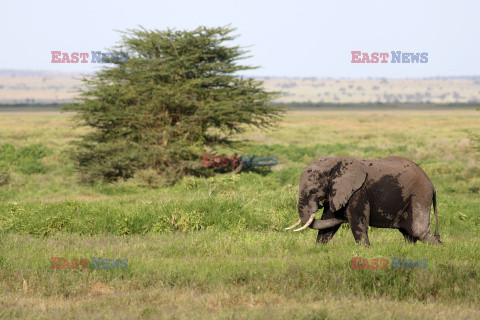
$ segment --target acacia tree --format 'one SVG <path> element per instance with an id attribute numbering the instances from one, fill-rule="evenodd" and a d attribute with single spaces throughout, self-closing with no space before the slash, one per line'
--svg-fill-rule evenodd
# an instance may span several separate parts
<path id="1" fill-rule="evenodd" d="M 93 129 L 77 141 L 74 156 L 79 170 L 88 181 L 100 179 L 107 181 L 132 177 L 137 170 L 151 168 L 164 175 L 172 182 L 184 175 L 198 173 L 201 168 L 199 159 L 206 150 L 231 144 L 234 135 L 242 132 L 250 126 L 265 129 L 276 124 L 283 112 L 282 108 L 269 106 L 269 102 L 278 93 L 265 91 L 260 80 L 239 76 L 237 72 L 258 68 L 239 64 L 239 60 L 246 58 L 244 49 L 227 43 L 237 38 L 231 34 L 235 29 L 227 27 L 200 27 L 192 31 L 131 29 L 121 33 L 121 42 L 111 51 L 128 59 L 112 59 L 112 64 L 103 68 L 92 77 L 82 79 L 84 85 L 76 102 L 66 107 L 67 110 L 76 111 L 76 121 Z"/>

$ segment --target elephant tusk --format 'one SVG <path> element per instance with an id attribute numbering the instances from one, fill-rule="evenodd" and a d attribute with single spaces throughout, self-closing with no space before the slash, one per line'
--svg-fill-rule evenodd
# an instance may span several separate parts
<path id="1" fill-rule="evenodd" d="M 315 213 L 312 213 L 310 217 L 306 224 L 302 227 L 298 229 L 294 230 L 294 232 L 299 231 L 306 230 L 304 229 L 308 228 L 313 221 L 315 217 Z"/>
<path id="2" fill-rule="evenodd" d="M 294 228 L 300 224 L 301 223 L 301 219 L 299 219 L 295 224 L 287 228 L 284 229 L 287 230 Z"/>

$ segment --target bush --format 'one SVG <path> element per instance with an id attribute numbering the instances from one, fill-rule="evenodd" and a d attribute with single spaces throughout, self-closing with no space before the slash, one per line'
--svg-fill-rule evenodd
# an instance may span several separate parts
<path id="1" fill-rule="evenodd" d="M 0 144 L 0 170 L 7 171 L 5 170 L 10 170 L 21 173 L 26 175 L 44 173 L 48 172 L 50 168 L 43 165 L 41 161 L 44 157 L 48 156 L 53 152 L 48 148 L 39 144 L 35 144 L 28 146 L 22 146 L 17 149 L 11 144 Z"/>
<path id="2" fill-rule="evenodd" d="M 162 176 L 155 170 L 151 168 L 146 168 L 148 169 L 143 169 L 136 172 L 133 179 L 132 180 L 136 185 L 144 187 L 153 188 L 159 188 L 163 186 L 165 186 L 169 184 L 167 180 L 164 176 Z"/>
<path id="3" fill-rule="evenodd" d="M 263 90 L 262 81 L 237 75 L 238 72 L 257 68 L 238 64 L 246 52 L 237 47 L 225 45 L 236 38 L 230 34 L 234 29 L 226 27 L 210 28 L 200 27 L 192 31 L 160 30 L 149 31 L 142 28 L 123 32 L 122 41 L 114 52 L 127 58 L 114 61 L 112 65 L 99 71 L 94 77 L 83 79 L 85 86 L 81 89 L 77 102 L 64 108 L 76 112 L 76 118 L 79 122 L 92 128 L 89 134 L 82 137 L 73 154 L 76 163 L 86 182 L 104 181 L 109 182 L 133 177 L 140 170 L 154 170 L 166 178 L 165 183 L 171 184 L 187 174 L 204 174 L 205 168 L 201 166 L 199 160 L 208 147 L 213 149 L 233 145 L 233 135 L 244 132 L 250 126 L 264 129 L 273 126 L 283 113 L 283 108 L 268 105 L 277 93 Z"/>

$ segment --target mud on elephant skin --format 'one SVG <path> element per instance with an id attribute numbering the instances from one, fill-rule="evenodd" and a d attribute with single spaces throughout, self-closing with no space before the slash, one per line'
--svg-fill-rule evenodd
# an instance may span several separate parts
<path id="1" fill-rule="evenodd" d="M 368 226 L 398 229 L 403 235 L 406 241 L 414 243 L 418 240 L 436 245 L 441 244 L 438 229 L 438 218 L 436 202 L 436 193 L 432 183 L 424 171 L 417 165 L 408 159 L 394 156 L 380 159 L 355 159 L 348 157 L 328 157 L 321 159 L 304 169 L 301 175 L 300 181 L 298 210 L 300 218 L 294 225 L 285 229 L 291 229 L 303 223 L 302 227 L 293 231 L 300 231 L 310 228 L 319 230 L 317 238 L 317 242 L 326 244 L 334 235 L 342 223 L 349 223 L 355 240 L 369 246 L 368 231 Z M 434 209 L 436 224 L 434 236 L 430 232 L 430 214 L 432 203 Z M 323 207 L 323 217 L 319 220 L 315 220 L 315 213 Z"/>

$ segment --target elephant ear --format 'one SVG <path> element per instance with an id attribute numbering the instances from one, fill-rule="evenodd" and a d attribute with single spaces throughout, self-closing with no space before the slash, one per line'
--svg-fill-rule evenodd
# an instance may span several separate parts
<path id="1" fill-rule="evenodd" d="M 366 180 L 367 174 L 364 165 L 360 163 L 356 160 L 351 158 L 342 158 L 333 168 L 331 173 L 332 177 L 332 181 L 331 190 L 329 198 L 330 206 L 333 211 L 337 211 L 346 205 L 353 193 L 361 187 Z"/>

